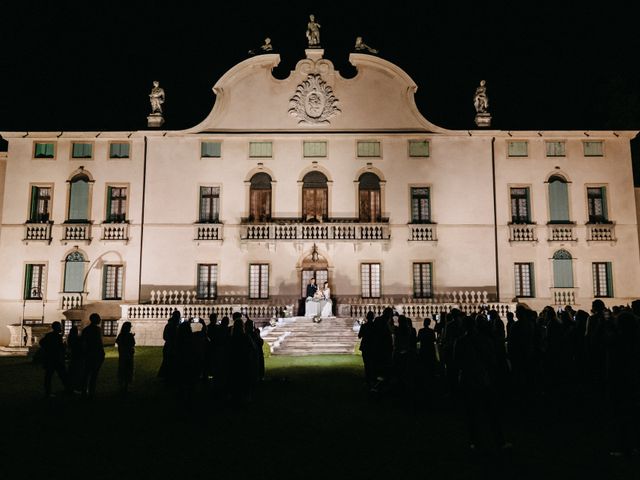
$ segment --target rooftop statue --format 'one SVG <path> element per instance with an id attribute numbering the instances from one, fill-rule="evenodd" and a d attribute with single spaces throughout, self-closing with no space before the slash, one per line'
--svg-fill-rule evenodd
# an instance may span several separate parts
<path id="1" fill-rule="evenodd" d="M 488 105 L 489 107 L 488 97 L 486 93 L 486 88 L 485 84 L 486 84 L 485 80 L 481 80 L 479 85 L 476 89 L 474 96 L 474 106 L 478 114 L 483 113 L 487 113 Z"/>
<path id="2" fill-rule="evenodd" d="M 315 18 L 312 13 L 309 17 L 309 21 L 307 27 L 306 35 L 308 40 L 308 44 L 309 48 L 320 48 L 320 31 L 321 25 L 315 22 Z"/>
<path id="3" fill-rule="evenodd" d="M 256 52 L 256 50 L 249 50 L 248 53 L 250 55 L 255 55 L 259 53 L 266 53 L 271 52 L 273 51 L 273 47 L 271 43 L 271 39 L 268 37 L 264 39 L 264 44 L 260 47 L 260 51 Z"/>
<path id="4" fill-rule="evenodd" d="M 358 52 L 366 51 L 372 54 L 377 54 L 380 52 L 376 49 L 374 49 L 365 44 L 362 37 L 359 35 L 356 39 L 355 44 L 355 50 Z"/>
<path id="5" fill-rule="evenodd" d="M 165 100 L 165 93 L 163 89 L 159 85 L 159 81 L 153 81 L 153 87 L 149 96 L 152 110 L 151 114 L 157 114 L 162 115 L 162 105 Z"/>

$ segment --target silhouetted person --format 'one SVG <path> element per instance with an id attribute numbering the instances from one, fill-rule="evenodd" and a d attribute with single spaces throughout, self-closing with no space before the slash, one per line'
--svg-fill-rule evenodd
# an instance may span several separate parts
<path id="1" fill-rule="evenodd" d="M 498 406 L 492 374 L 496 369 L 496 355 L 494 346 L 490 336 L 478 333 L 477 322 L 487 322 L 483 314 L 476 317 L 465 317 L 464 322 L 465 334 L 457 339 L 454 346 L 454 358 L 460 373 L 460 387 L 466 411 L 466 418 L 469 437 L 469 444 L 472 449 L 476 448 L 480 436 L 479 434 L 480 422 L 482 418 L 487 418 L 496 444 L 501 447 L 511 446 L 505 442 L 499 415 Z M 484 324 L 481 328 L 485 329 L 489 326 Z"/>
<path id="2" fill-rule="evenodd" d="M 588 319 L 585 333 L 586 343 L 586 353 L 589 363 L 588 369 L 590 382 L 594 388 L 599 391 L 603 384 L 605 372 L 605 325 L 611 315 L 602 300 L 597 299 L 592 302 L 591 315 Z"/>
<path id="3" fill-rule="evenodd" d="M 433 379 L 435 374 L 437 363 L 435 344 L 436 340 L 435 333 L 430 327 L 431 322 L 431 318 L 425 318 L 423 322 L 423 327 L 419 330 L 418 335 L 419 349 L 418 356 L 421 374 L 423 382 L 423 386 L 429 386 Z"/>
<path id="4" fill-rule="evenodd" d="M 393 336 L 392 332 L 393 328 L 393 309 L 387 306 L 383 311 L 382 315 L 374 320 L 372 340 L 372 362 L 376 383 L 374 390 L 379 391 L 386 381 L 389 380 L 392 365 L 393 347 Z"/>
<path id="5" fill-rule="evenodd" d="M 98 374 L 101 367 L 104 361 L 105 355 L 100 325 L 101 321 L 100 315 L 96 313 L 92 313 L 89 318 L 90 324 L 82 330 L 81 340 L 84 360 L 83 396 L 87 396 L 90 400 L 94 398 Z"/>
<path id="6" fill-rule="evenodd" d="M 406 392 L 410 392 L 413 388 L 415 357 L 415 342 L 413 334 L 413 330 L 407 317 L 401 314 L 398 318 L 398 326 L 395 330 L 393 349 L 393 367 L 396 379 L 399 383 L 400 387 Z"/>
<path id="7" fill-rule="evenodd" d="M 118 362 L 118 380 L 121 393 L 127 393 L 129 385 L 133 379 L 135 344 L 134 334 L 130 331 L 132 327 L 131 322 L 127 321 L 123 323 L 121 330 L 116 339 L 119 357 Z"/>
<path id="8" fill-rule="evenodd" d="M 230 390 L 233 401 L 245 401 L 249 400 L 251 376 L 251 346 L 244 329 L 243 321 L 239 312 L 233 313 L 233 324 L 230 345 Z"/>
<path id="9" fill-rule="evenodd" d="M 373 339 L 374 332 L 373 331 L 374 326 L 373 325 L 375 315 L 372 311 L 368 311 L 365 318 L 366 320 L 360 327 L 358 334 L 358 338 L 361 340 L 359 348 L 362 353 L 363 364 L 364 366 L 365 380 L 368 387 L 372 387 L 375 383 L 375 374 L 372 357 L 374 352 Z"/>
<path id="10" fill-rule="evenodd" d="M 67 351 L 69 359 L 68 375 L 70 387 L 80 393 L 83 376 L 83 360 L 81 339 L 76 325 L 73 325 L 71 328 L 67 337 Z"/>
<path id="11" fill-rule="evenodd" d="M 205 378 L 213 378 L 214 370 L 214 348 L 215 336 L 217 329 L 217 314 L 213 311 L 209 316 L 209 324 L 206 329 L 208 341 L 207 344 L 207 348 L 205 358 Z"/>
<path id="12" fill-rule="evenodd" d="M 228 393 L 230 369 L 230 337 L 229 318 L 225 315 L 215 330 L 213 349 L 214 353 L 213 372 L 213 385 L 214 393 L 219 396 L 223 396 Z"/>
<path id="13" fill-rule="evenodd" d="M 168 382 L 171 382 L 175 380 L 176 363 L 176 351 L 175 344 L 177 333 L 179 322 L 180 324 L 181 315 L 178 310 L 174 310 L 163 330 L 163 338 L 164 342 L 162 363 L 157 376 Z"/>
<path id="14" fill-rule="evenodd" d="M 198 354 L 194 345 L 194 333 L 192 329 L 192 325 L 200 325 L 190 320 L 184 320 L 178 326 L 175 341 L 175 371 L 176 385 L 178 386 L 179 400 L 180 404 L 188 404 L 191 400 L 201 369 L 201 365 Z M 200 328 L 196 327 L 197 331 Z"/>
<path id="15" fill-rule="evenodd" d="M 60 322 L 56 321 L 51 324 L 51 331 L 46 334 L 40 341 L 41 355 L 43 367 L 45 371 L 44 382 L 45 395 L 48 397 L 54 396 L 52 393 L 52 378 L 54 373 L 57 373 L 66 390 L 69 391 L 70 387 L 65 366 L 65 347 L 63 342 L 62 327 Z"/>
<path id="16" fill-rule="evenodd" d="M 245 331 L 252 343 L 252 347 L 255 353 L 257 369 L 256 370 L 256 379 L 259 381 L 264 380 L 265 370 L 264 351 L 263 350 L 264 341 L 261 336 L 259 329 L 255 327 L 254 322 L 247 317 L 245 324 Z"/>
<path id="17" fill-rule="evenodd" d="M 208 345 L 209 339 L 207 333 L 207 327 L 203 319 L 199 318 L 197 320 L 191 323 L 191 327 L 193 335 L 192 337 L 195 359 L 198 365 L 197 378 L 206 380 L 206 374 L 208 370 L 206 365 Z"/>

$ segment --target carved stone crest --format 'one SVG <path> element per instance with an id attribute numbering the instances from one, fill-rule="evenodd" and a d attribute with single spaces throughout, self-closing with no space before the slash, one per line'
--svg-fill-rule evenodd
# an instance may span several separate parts
<path id="1" fill-rule="evenodd" d="M 294 117 L 298 118 L 298 123 L 318 124 L 329 123 L 329 119 L 342 112 L 337 105 L 339 102 L 333 93 L 332 88 L 326 84 L 319 74 L 312 73 L 308 75 L 307 79 L 298 86 L 295 94 L 290 100 L 289 114 Z"/>

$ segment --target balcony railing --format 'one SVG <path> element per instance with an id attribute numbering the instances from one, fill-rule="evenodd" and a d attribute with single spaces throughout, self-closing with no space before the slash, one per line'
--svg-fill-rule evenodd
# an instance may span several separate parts
<path id="1" fill-rule="evenodd" d="M 246 224 L 241 227 L 241 239 L 248 241 L 275 240 L 337 240 L 376 241 L 387 240 L 391 237 L 388 223 L 320 223 L 316 224 L 290 223 L 263 223 L 261 224 Z"/>
<path id="2" fill-rule="evenodd" d="M 616 242 L 614 224 L 587 224 L 587 241 L 603 241 Z"/>
<path id="3" fill-rule="evenodd" d="M 408 236 L 409 241 L 437 241 L 437 232 L 435 224 L 409 224 L 409 238 Z"/>
<path id="4" fill-rule="evenodd" d="M 534 224 L 510 224 L 509 227 L 510 234 L 509 241 L 512 242 L 537 242 L 536 225 Z"/>
<path id="5" fill-rule="evenodd" d="M 195 224 L 195 240 L 200 241 L 217 241 L 223 239 L 223 224 Z"/>
<path id="6" fill-rule="evenodd" d="M 84 304 L 83 293 L 65 293 L 61 295 L 61 310 L 65 311 L 70 310 L 82 309 Z"/>
<path id="7" fill-rule="evenodd" d="M 577 241 L 575 233 L 575 226 L 570 224 L 558 224 L 556 225 L 552 224 L 548 226 L 548 241 L 559 242 Z"/>
<path id="8" fill-rule="evenodd" d="M 91 223 L 80 223 L 78 224 L 63 224 L 63 241 L 84 241 L 91 242 Z"/>
<path id="9" fill-rule="evenodd" d="M 52 239 L 52 222 L 48 222 L 44 223 L 25 223 L 25 229 L 24 240 L 25 242 L 34 241 L 45 241 L 50 243 Z"/>
<path id="10" fill-rule="evenodd" d="M 129 223 L 103 223 L 102 226 L 102 240 L 113 241 L 128 241 L 129 237 L 128 233 L 129 227 Z"/>
<path id="11" fill-rule="evenodd" d="M 553 298 L 554 304 L 563 306 L 576 304 L 575 300 L 576 292 L 576 288 L 552 288 Z"/>

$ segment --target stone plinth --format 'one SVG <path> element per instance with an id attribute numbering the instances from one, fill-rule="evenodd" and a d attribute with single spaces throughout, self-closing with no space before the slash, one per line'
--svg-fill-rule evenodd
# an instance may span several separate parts
<path id="1" fill-rule="evenodd" d="M 10 332 L 10 341 L 8 346 L 0 347 L 0 356 L 27 356 L 29 348 L 33 344 L 33 340 L 31 326 L 11 325 L 6 326 Z"/>
<path id="2" fill-rule="evenodd" d="M 162 115 L 163 114 L 156 113 L 155 114 L 151 114 L 147 117 L 148 123 L 148 127 L 151 128 L 157 128 L 161 127 L 164 123 L 164 119 Z"/>
<path id="3" fill-rule="evenodd" d="M 314 61 L 314 62 L 319 60 L 323 58 L 324 53 L 324 49 L 319 47 L 317 48 L 309 48 L 305 49 L 305 54 L 307 58 Z"/>
<path id="4" fill-rule="evenodd" d="M 491 115 L 488 113 L 478 113 L 475 118 L 475 122 L 478 127 L 490 127 L 491 125 Z"/>

